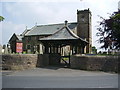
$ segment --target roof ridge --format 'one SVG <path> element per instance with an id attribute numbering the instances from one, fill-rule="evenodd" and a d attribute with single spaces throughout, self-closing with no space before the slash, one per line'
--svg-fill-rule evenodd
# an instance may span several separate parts
<path id="1" fill-rule="evenodd" d="M 49 24 L 41 25 L 37 25 L 37 27 L 43 26 L 47 26 L 58 25 L 63 25 L 65 23 L 59 23 L 55 24 Z M 69 22 L 71 23 L 67 23 L 69 24 L 78 23 L 76 22 Z"/>
<path id="2" fill-rule="evenodd" d="M 29 29 L 29 31 L 33 31 L 35 27 L 36 28 L 37 26 L 35 25 L 34 27 L 31 28 L 31 29 Z M 29 33 L 29 32 L 26 32 Z M 25 35 L 25 36 L 27 36 Z M 28 30 L 27 30 L 28 31 Z M 25 33 L 26 34 L 26 33 Z"/>
<path id="3" fill-rule="evenodd" d="M 25 32 L 32 30 L 30 29 L 26 29 L 23 31 L 24 32 L 20 34 L 23 36 L 27 33 Z"/>
<path id="4" fill-rule="evenodd" d="M 41 25 L 37 25 L 31 28 L 30 31 L 27 32 L 25 36 L 36 35 L 44 35 L 42 34 L 46 35 L 50 35 L 53 34 L 58 31 L 63 27 L 64 27 L 65 23 L 56 23 L 58 24 L 53 24 Z M 70 30 L 72 30 L 77 26 L 77 22 L 72 22 L 68 23 L 68 25 L 69 29 L 70 27 Z"/>

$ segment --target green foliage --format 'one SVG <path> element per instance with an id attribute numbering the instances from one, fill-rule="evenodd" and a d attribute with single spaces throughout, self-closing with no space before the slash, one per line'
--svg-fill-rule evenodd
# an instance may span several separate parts
<path id="1" fill-rule="evenodd" d="M 65 57 L 63 59 L 66 61 L 70 59 Z"/>
<path id="2" fill-rule="evenodd" d="M 26 51 L 23 51 L 23 54 L 26 54 Z"/>
<path id="3" fill-rule="evenodd" d="M 92 51 L 95 55 L 97 52 L 97 50 L 95 46 L 92 47 Z"/>
<path id="4" fill-rule="evenodd" d="M 4 20 L 4 17 L 0 16 L 0 22 Z"/>
<path id="5" fill-rule="evenodd" d="M 110 19 L 104 19 L 103 17 L 99 17 L 103 20 L 99 23 L 98 29 L 97 27 L 98 33 L 96 35 L 100 37 L 98 41 L 100 42 L 98 43 L 103 43 L 103 46 L 100 47 L 103 48 L 108 49 L 106 48 L 115 49 L 120 49 L 120 11 L 116 11 L 118 12 L 114 12 L 109 18 Z"/>

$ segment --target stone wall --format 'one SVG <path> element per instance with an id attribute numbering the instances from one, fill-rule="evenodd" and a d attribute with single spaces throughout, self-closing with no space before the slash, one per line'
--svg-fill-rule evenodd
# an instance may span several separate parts
<path id="1" fill-rule="evenodd" d="M 16 55 L 13 54 L 9 55 L 2 55 L 2 68 L 8 70 L 20 70 L 32 68 L 35 68 L 37 63 L 38 55 L 34 54 L 22 54 Z"/>
<path id="2" fill-rule="evenodd" d="M 60 62 L 60 55 L 58 54 L 42 54 L 44 55 L 40 54 L 20 54 L 18 55 L 13 54 L 9 55 L 2 55 L 2 65 L 3 69 L 14 70 L 22 70 L 31 68 L 42 67 L 50 65 L 58 65 Z M 118 61 L 120 58 L 120 57 L 116 56 L 84 56 L 78 55 L 74 55 L 70 57 L 70 60 L 71 68 L 75 68 L 85 70 L 92 70 L 107 71 L 118 72 L 118 66 L 119 62 Z M 0 56 L 1 58 L 1 54 Z"/>
<path id="3" fill-rule="evenodd" d="M 60 54 L 17 54 L 19 55 L 15 54 L 17 55 L 13 54 L 10 54 L 6 55 L 2 55 L 2 67 L 5 71 L 5 69 L 8 70 L 22 70 L 31 68 L 42 67 L 52 65 L 56 65 L 60 64 Z"/>
<path id="4" fill-rule="evenodd" d="M 72 55 L 70 59 L 71 67 L 71 68 L 75 68 L 85 70 L 96 70 L 110 72 L 108 71 L 113 72 L 118 72 L 118 66 L 119 62 L 118 61 L 120 58 L 120 57 L 116 56 L 85 56 L 77 55 L 73 55 L 73 57 Z"/>

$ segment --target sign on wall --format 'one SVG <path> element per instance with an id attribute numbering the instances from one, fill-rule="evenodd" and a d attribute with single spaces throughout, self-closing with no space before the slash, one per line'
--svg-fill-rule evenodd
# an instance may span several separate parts
<path id="1" fill-rule="evenodd" d="M 16 43 L 16 51 L 17 53 L 21 53 L 23 51 L 22 46 L 23 48 L 23 43 Z"/>

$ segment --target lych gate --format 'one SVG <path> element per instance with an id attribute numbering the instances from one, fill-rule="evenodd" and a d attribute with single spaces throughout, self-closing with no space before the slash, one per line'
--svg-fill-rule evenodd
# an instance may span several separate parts
<path id="1" fill-rule="evenodd" d="M 87 44 L 87 41 L 86 41 L 75 34 L 71 31 L 67 25 L 67 21 L 65 21 L 65 26 L 63 27 L 58 31 L 52 35 L 44 38 L 41 38 L 40 40 L 43 44 L 45 48 L 44 50 L 44 54 L 50 54 L 54 55 L 57 54 L 61 55 L 61 60 L 63 60 L 66 64 L 68 63 L 70 66 L 70 55 L 82 53 L 84 53 L 84 49 Z M 69 55 L 62 55 L 63 47 L 66 47 L 64 46 L 69 46 L 69 48 L 67 48 L 69 51 Z M 69 60 L 67 63 L 63 58 L 69 58 Z M 53 59 L 52 62 L 54 62 Z"/>

